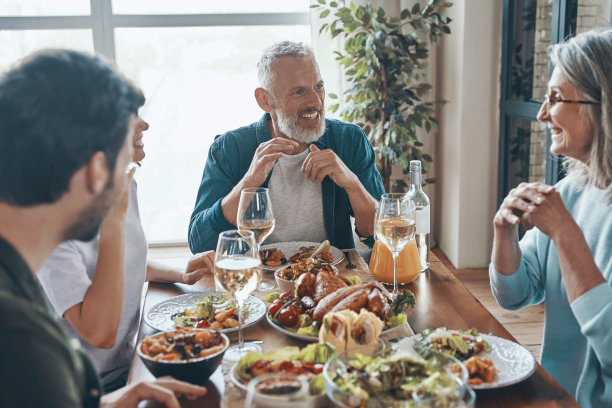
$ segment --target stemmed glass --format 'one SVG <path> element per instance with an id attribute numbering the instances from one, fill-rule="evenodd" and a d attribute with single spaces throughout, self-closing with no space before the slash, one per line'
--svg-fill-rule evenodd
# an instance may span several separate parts
<path id="1" fill-rule="evenodd" d="M 376 215 L 375 226 L 375 233 L 376 239 L 386 246 L 391 251 L 393 258 L 393 296 L 397 294 L 398 290 L 396 274 L 399 254 L 406 245 L 415 238 L 416 227 L 415 218 L 415 210 L 408 194 L 392 193 L 382 195 Z"/>
<path id="2" fill-rule="evenodd" d="M 269 235 L 273 232 L 275 225 L 275 220 L 269 195 L 267 188 L 247 188 L 242 190 L 237 215 L 237 223 L 239 230 L 248 230 L 254 232 L 257 245 L 257 250 Z M 258 288 L 260 291 L 272 289 L 274 286 L 274 282 L 261 282 Z"/>
<path id="3" fill-rule="evenodd" d="M 216 285 L 231 295 L 236 302 L 239 326 L 239 344 L 227 349 L 224 358 L 230 361 L 236 361 L 249 351 L 261 351 L 260 347 L 252 343 L 244 344 L 242 331 L 244 302 L 249 295 L 257 286 L 261 279 L 261 265 L 254 233 L 250 231 L 231 230 L 220 233 L 215 256 L 214 274 Z"/>

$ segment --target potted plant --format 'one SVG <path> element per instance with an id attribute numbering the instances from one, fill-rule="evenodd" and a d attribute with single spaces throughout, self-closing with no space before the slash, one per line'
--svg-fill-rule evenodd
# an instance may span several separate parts
<path id="1" fill-rule="evenodd" d="M 421 150 L 423 143 L 417 138 L 417 130 L 437 131 L 437 122 L 435 116 L 435 104 L 444 101 L 431 101 L 423 99 L 431 88 L 425 77 L 425 72 L 430 46 L 439 42 L 442 35 L 451 33 L 448 25 L 451 20 L 444 13 L 444 9 L 453 5 L 442 0 L 430 0 L 422 9 L 419 2 L 410 9 L 402 10 L 399 17 L 389 17 L 381 6 L 376 9 L 370 4 L 357 6 L 351 2 L 319 0 L 310 7 L 320 10 L 319 18 L 331 20 L 321 26 L 320 33 L 327 32 L 334 38 L 341 35 L 344 40 L 344 52 L 336 52 L 336 58 L 345 69 L 345 75 L 351 87 L 344 92 L 344 100 L 333 94 L 328 95 L 332 99 L 337 99 L 338 103 L 331 105 L 330 110 L 336 113 L 342 104 L 341 116 L 345 121 L 357 123 L 363 129 L 373 146 L 377 156 L 379 168 L 386 191 L 391 191 L 390 181 L 392 165 L 399 162 L 406 174 L 410 160 L 417 159 L 423 161 L 423 170 L 425 174 L 433 158 Z M 434 182 L 432 178 L 425 182 Z"/>

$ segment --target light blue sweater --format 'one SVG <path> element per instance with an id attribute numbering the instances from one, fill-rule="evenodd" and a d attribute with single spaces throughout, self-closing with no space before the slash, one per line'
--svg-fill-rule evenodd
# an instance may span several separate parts
<path id="1" fill-rule="evenodd" d="M 546 310 L 541 365 L 584 407 L 612 407 L 612 209 L 612 205 L 608 204 L 603 190 L 588 188 L 580 190 L 567 178 L 556 185 L 567 208 L 583 232 L 596 264 L 607 282 L 596 287 L 583 294 L 570 305 L 562 278 L 555 245 L 548 237 L 535 228 L 527 232 L 520 243 L 522 257 L 519 269 L 511 277 L 498 274 L 491 263 L 489 270 L 492 292 L 502 307 L 513 310 L 545 301 Z"/>

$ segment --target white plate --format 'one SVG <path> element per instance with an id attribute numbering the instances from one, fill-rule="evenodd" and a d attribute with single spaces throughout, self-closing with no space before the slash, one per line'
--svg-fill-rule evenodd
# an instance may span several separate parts
<path id="1" fill-rule="evenodd" d="M 288 329 L 283 326 L 279 323 L 275 322 L 270 318 L 268 313 L 266 313 L 266 318 L 267 320 L 273 328 L 291 337 L 301 340 L 309 342 L 318 342 L 318 336 L 313 336 L 300 334 L 294 331 Z M 385 334 L 390 333 L 403 326 L 399 325 L 391 328 L 385 329 L 381 332 L 381 335 Z"/>
<path id="2" fill-rule="evenodd" d="M 196 307 L 195 303 L 202 300 L 206 297 L 212 295 L 220 296 L 228 293 L 211 291 L 207 292 L 193 293 L 176 296 L 165 300 L 153 306 L 144 312 L 144 319 L 147 324 L 155 329 L 162 331 L 170 331 L 174 330 L 176 323 L 172 320 L 172 316 L 187 309 L 194 311 Z M 263 318 L 267 311 L 264 301 L 251 295 L 245 301 L 245 306 L 249 311 L 244 320 L 243 324 L 243 328 L 254 324 Z M 228 328 L 220 330 L 220 332 L 228 332 L 237 331 L 238 327 L 233 328 Z"/>
<path id="3" fill-rule="evenodd" d="M 236 372 L 238 364 L 239 363 L 235 363 L 230 370 L 230 379 L 233 384 L 241 390 L 246 393 L 248 384 L 243 383 L 238 377 Z M 321 408 L 330 406 L 326 393 L 313 397 L 310 402 L 312 408 Z"/>
<path id="4" fill-rule="evenodd" d="M 481 335 L 490 345 L 492 350 L 489 352 L 478 353 L 478 357 L 486 357 L 491 359 L 498 371 L 496 379 L 494 382 L 471 386 L 471 388 L 478 389 L 488 389 L 504 387 L 520 382 L 526 379 L 535 371 L 536 363 L 532 354 L 525 348 L 519 344 L 506 339 L 491 335 L 487 335 L 481 333 Z M 394 347 L 401 351 L 414 352 L 413 344 L 420 334 L 399 341 Z"/>
<path id="5" fill-rule="evenodd" d="M 318 242 L 298 241 L 294 241 L 292 242 L 282 242 L 271 244 L 267 244 L 260 247 L 260 250 L 275 248 L 283 252 L 287 260 L 287 264 L 283 265 L 284 266 L 290 263 L 289 258 L 299 251 L 301 247 L 313 246 L 317 247 L 322 243 Z M 344 259 L 344 255 L 342 251 L 332 245 L 328 250 L 333 257 L 331 265 L 336 265 Z M 263 269 L 269 271 L 274 271 L 279 267 L 269 267 L 262 264 Z"/>

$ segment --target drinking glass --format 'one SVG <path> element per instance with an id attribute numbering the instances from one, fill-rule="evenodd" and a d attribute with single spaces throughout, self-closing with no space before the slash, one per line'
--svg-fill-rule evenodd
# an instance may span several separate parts
<path id="1" fill-rule="evenodd" d="M 214 274 L 216 285 L 231 295 L 236 302 L 239 326 L 239 344 L 228 348 L 224 358 L 231 361 L 236 361 L 249 351 L 261 351 L 260 347 L 252 343 L 244 344 L 242 330 L 244 301 L 257 286 L 261 279 L 261 265 L 254 233 L 250 231 L 231 230 L 223 232 L 219 235 L 215 258 Z"/>
<path id="2" fill-rule="evenodd" d="M 247 394 L 245 402 L 245 408 L 266 408 L 270 407 L 279 408 L 304 408 L 312 406 L 308 392 L 308 384 L 307 380 L 294 374 L 278 372 L 274 373 L 261 375 L 254 378 L 249 382 L 247 389 Z"/>
<path id="3" fill-rule="evenodd" d="M 398 291 L 397 281 L 398 255 L 407 244 L 415 238 L 416 227 L 415 218 L 415 209 L 408 195 L 397 193 L 382 194 L 376 215 L 375 226 L 375 235 L 377 240 L 383 244 L 391 251 L 393 258 L 393 295 L 395 296 Z"/>
<path id="4" fill-rule="evenodd" d="M 269 195 L 267 188 L 247 188 L 242 190 L 237 215 L 237 224 L 239 230 L 248 230 L 254 232 L 257 245 L 257 251 L 269 235 L 273 232 L 275 225 L 275 220 Z M 262 291 L 274 288 L 274 283 L 266 281 L 260 283 L 258 290 Z"/>

